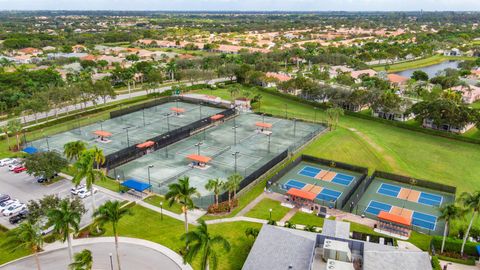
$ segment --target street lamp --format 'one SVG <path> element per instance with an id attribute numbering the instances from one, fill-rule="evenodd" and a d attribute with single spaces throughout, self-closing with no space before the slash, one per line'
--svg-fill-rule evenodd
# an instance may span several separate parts
<path id="1" fill-rule="evenodd" d="M 149 185 L 149 189 L 150 193 L 152 191 L 151 184 L 150 169 L 154 167 L 154 165 L 150 165 L 147 167 L 148 177 Z"/>
<path id="2" fill-rule="evenodd" d="M 124 128 L 122 128 L 126 131 L 127 143 L 127 147 L 131 146 L 130 145 L 129 136 L 128 129 L 132 127 L 128 126 Z"/>
<path id="3" fill-rule="evenodd" d="M 161 220 L 163 220 L 163 202 L 160 202 L 161 214 Z"/>
<path id="4" fill-rule="evenodd" d="M 269 220 L 272 221 L 272 213 L 273 209 L 271 207 L 269 210 Z"/>
<path id="5" fill-rule="evenodd" d="M 270 153 L 270 149 L 271 137 L 271 133 L 267 135 L 268 139 L 268 150 L 267 148 L 268 152 L 269 153 Z"/>
<path id="6" fill-rule="evenodd" d="M 239 127 L 235 125 L 235 126 L 231 128 L 234 130 L 234 143 L 235 147 L 237 142 L 235 141 L 237 140 L 236 137 L 236 129 Z"/>
<path id="7" fill-rule="evenodd" d="M 142 111 L 143 118 L 143 122 L 144 128 L 146 124 L 145 121 L 145 108 L 143 108 Z"/>
<path id="8" fill-rule="evenodd" d="M 103 121 L 101 121 L 99 122 L 100 126 L 100 130 L 103 130 Z"/>
<path id="9" fill-rule="evenodd" d="M 237 151 L 237 152 L 232 153 L 232 156 L 233 154 L 235 160 L 234 165 L 234 170 L 236 174 L 237 170 L 237 158 L 240 153 L 240 152 Z"/>
<path id="10" fill-rule="evenodd" d="M 49 142 L 48 138 L 49 140 L 49 136 L 45 136 L 46 141 L 47 145 L 48 152 L 49 150 L 50 152 Z"/>
<path id="11" fill-rule="evenodd" d="M 110 262 L 111 270 L 113 270 L 113 264 L 112 253 L 109 253 Z"/>
<path id="12" fill-rule="evenodd" d="M 200 104 L 199 111 L 200 115 L 200 119 L 202 119 L 202 104 L 201 102 L 200 102 L 199 106 Z"/>
<path id="13" fill-rule="evenodd" d="M 171 114 L 169 113 L 165 113 L 164 116 L 166 116 L 167 122 L 167 126 L 168 132 L 170 132 L 169 119 L 169 118 Z"/>

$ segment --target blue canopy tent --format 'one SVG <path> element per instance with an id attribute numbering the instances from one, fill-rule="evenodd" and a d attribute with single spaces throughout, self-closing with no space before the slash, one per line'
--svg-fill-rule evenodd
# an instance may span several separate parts
<path id="1" fill-rule="evenodd" d="M 151 185 L 134 179 L 129 179 L 125 181 L 121 184 L 121 185 L 130 189 L 134 189 L 135 191 L 142 192 L 151 187 Z"/>
<path id="2" fill-rule="evenodd" d="M 480 255 L 480 245 L 477 245 L 476 248 L 478 255 Z"/>
<path id="3" fill-rule="evenodd" d="M 23 153 L 24 152 L 31 155 L 37 153 L 38 153 L 38 149 L 34 147 L 30 146 L 31 147 L 27 147 L 23 149 Z"/>

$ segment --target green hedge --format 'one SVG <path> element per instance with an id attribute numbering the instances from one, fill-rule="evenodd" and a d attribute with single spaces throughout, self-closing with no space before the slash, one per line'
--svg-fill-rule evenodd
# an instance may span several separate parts
<path id="1" fill-rule="evenodd" d="M 437 256 L 432 256 L 431 262 L 432 268 L 434 270 L 442 270 L 439 260 Z"/>
<path id="2" fill-rule="evenodd" d="M 472 257 L 470 257 L 466 259 L 453 258 L 445 256 L 439 255 L 437 255 L 438 259 L 445 260 L 443 261 L 448 261 L 460 264 L 471 265 L 476 265 L 475 259 Z"/>
<path id="3" fill-rule="evenodd" d="M 444 251 L 447 252 L 460 253 L 461 249 L 462 241 L 461 239 L 457 239 L 447 238 L 445 244 Z M 470 242 L 467 242 L 465 246 L 464 253 L 466 255 L 474 257 L 478 257 L 476 246 L 480 244 L 476 243 Z M 442 237 L 440 236 L 435 236 L 434 238 L 433 236 L 431 243 L 435 248 L 435 250 L 439 252 L 441 249 L 442 241 Z"/>

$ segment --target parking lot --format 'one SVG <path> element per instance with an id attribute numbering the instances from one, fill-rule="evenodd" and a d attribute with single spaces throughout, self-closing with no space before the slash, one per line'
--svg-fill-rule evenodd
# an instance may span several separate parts
<path id="1" fill-rule="evenodd" d="M 47 185 L 41 184 L 36 182 L 33 176 L 31 176 L 24 172 L 17 174 L 9 171 L 7 167 L 0 167 L 0 193 L 9 195 L 12 199 L 16 199 L 23 203 L 27 203 L 31 200 L 36 200 L 48 195 L 55 194 L 62 198 L 69 196 L 71 197 L 70 190 L 74 185 L 68 180 L 63 180 Z M 82 227 L 90 223 L 92 219 L 91 216 L 92 200 L 91 196 L 83 199 L 87 213 L 82 218 L 80 225 Z M 115 198 L 99 191 L 95 194 L 95 198 L 97 207 L 101 205 L 108 200 L 114 200 Z M 10 224 L 7 217 L 0 215 L 0 224 L 8 228 L 12 228 L 16 226 Z"/>

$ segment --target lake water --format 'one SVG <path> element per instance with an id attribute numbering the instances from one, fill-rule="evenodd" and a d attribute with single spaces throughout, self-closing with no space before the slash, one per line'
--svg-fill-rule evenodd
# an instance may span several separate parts
<path id="1" fill-rule="evenodd" d="M 395 73 L 397 74 L 406 77 L 410 78 L 412 75 L 414 71 L 421 70 L 427 73 L 429 77 L 430 78 L 435 77 L 438 72 L 443 70 L 447 68 L 451 68 L 458 69 L 458 64 L 462 61 L 446 61 L 441 63 L 429 66 L 418 68 L 405 70 L 400 72 Z"/>

